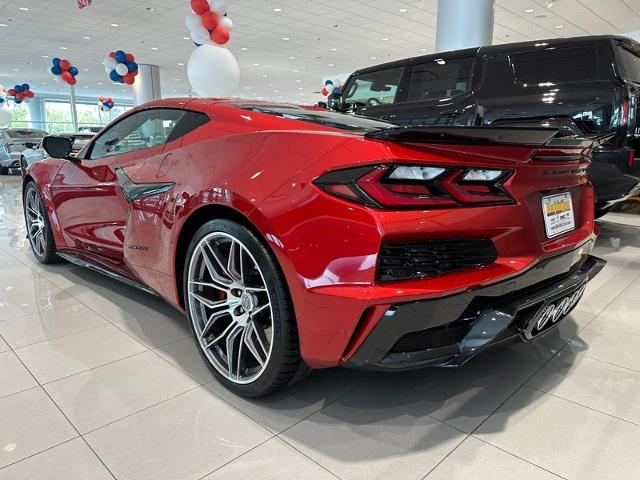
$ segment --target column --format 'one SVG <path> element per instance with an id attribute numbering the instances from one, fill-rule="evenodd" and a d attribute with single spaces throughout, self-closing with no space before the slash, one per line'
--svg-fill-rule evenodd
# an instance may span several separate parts
<path id="1" fill-rule="evenodd" d="M 133 92 L 135 104 L 138 105 L 161 98 L 160 73 L 159 66 L 155 65 L 139 64 L 139 73 L 133 86 Z"/>
<path id="2" fill-rule="evenodd" d="M 44 107 L 44 101 L 42 97 L 35 96 L 27 105 L 27 113 L 31 128 L 40 129 L 46 130 L 46 121 Z"/>
<path id="3" fill-rule="evenodd" d="M 492 44 L 494 19 L 495 0 L 438 0 L 436 51 L 438 52 L 490 45 Z"/>
<path id="4" fill-rule="evenodd" d="M 72 85 L 70 88 L 70 102 L 72 122 L 72 128 L 73 132 L 78 132 L 78 125 L 77 108 L 75 91 L 75 87 Z"/>

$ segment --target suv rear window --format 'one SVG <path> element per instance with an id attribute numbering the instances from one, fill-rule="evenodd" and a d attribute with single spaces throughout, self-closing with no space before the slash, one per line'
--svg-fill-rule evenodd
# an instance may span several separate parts
<path id="1" fill-rule="evenodd" d="M 469 89 L 472 66 L 474 61 L 474 57 L 464 57 L 466 58 L 440 59 L 436 59 L 432 61 L 415 65 L 411 79 L 408 97 L 408 101 L 433 100 L 439 100 L 452 97 L 465 92 Z"/>
<path id="2" fill-rule="evenodd" d="M 640 83 L 640 49 L 634 50 L 625 46 L 618 42 L 618 51 L 625 79 Z"/>
<path id="3" fill-rule="evenodd" d="M 347 85 L 344 96 L 345 105 L 352 105 L 356 107 L 373 107 L 385 104 L 393 104 L 404 72 L 404 67 L 396 67 L 398 68 L 387 69 L 364 73 L 359 74 Z"/>
<path id="4" fill-rule="evenodd" d="M 516 78 L 521 82 L 526 84 L 557 83 L 579 81 L 589 81 L 597 78 L 597 53 L 593 45 L 566 48 L 550 49 L 512 54 L 510 57 Z"/>

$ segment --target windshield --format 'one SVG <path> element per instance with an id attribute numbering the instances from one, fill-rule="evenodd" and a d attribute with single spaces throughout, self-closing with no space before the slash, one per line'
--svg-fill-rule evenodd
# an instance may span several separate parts
<path id="1" fill-rule="evenodd" d="M 308 110 L 297 106 L 277 105 L 239 105 L 237 108 L 275 115 L 284 118 L 309 122 L 339 129 L 360 132 L 390 128 L 396 125 L 382 121 L 369 119 L 349 114 L 318 110 Z"/>
<path id="2" fill-rule="evenodd" d="M 358 74 L 351 79 L 346 87 L 343 97 L 345 107 L 350 108 L 372 107 L 394 103 L 400 82 L 404 71 L 404 67 L 393 68 Z"/>
<path id="3" fill-rule="evenodd" d="M 13 138 L 42 138 L 48 134 L 44 131 L 40 130 L 20 129 L 10 129 L 5 131 L 8 137 Z"/>

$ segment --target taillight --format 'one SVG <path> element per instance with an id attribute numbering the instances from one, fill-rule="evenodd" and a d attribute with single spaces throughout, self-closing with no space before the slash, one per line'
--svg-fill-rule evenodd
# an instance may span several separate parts
<path id="1" fill-rule="evenodd" d="M 314 184 L 331 195 L 377 208 L 451 208 L 466 205 L 508 204 L 514 202 L 504 186 L 504 182 L 513 174 L 510 170 L 464 167 L 384 164 L 333 171 L 314 180 Z"/>
<path id="2" fill-rule="evenodd" d="M 627 126 L 629 121 L 629 117 L 630 105 L 628 100 L 623 101 L 622 109 L 621 126 Z"/>
<path id="3" fill-rule="evenodd" d="M 628 156 L 628 166 L 629 168 L 633 168 L 635 165 L 635 152 L 634 150 L 630 150 Z"/>

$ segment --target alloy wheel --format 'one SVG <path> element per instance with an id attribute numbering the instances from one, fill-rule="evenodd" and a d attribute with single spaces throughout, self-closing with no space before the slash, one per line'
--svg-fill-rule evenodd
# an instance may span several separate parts
<path id="1" fill-rule="evenodd" d="M 193 250 L 188 273 L 188 306 L 197 340 L 206 356 L 217 371 L 231 382 L 238 384 L 252 383 L 262 375 L 267 367 L 272 352 L 274 333 L 273 308 L 263 275 L 257 262 L 246 246 L 234 236 L 221 232 L 213 232 L 204 237 Z"/>
<path id="2" fill-rule="evenodd" d="M 25 200 L 25 209 L 29 240 L 34 251 L 38 257 L 44 257 L 46 247 L 45 230 L 45 222 L 41 200 L 35 188 L 30 188 L 27 192 Z"/>

